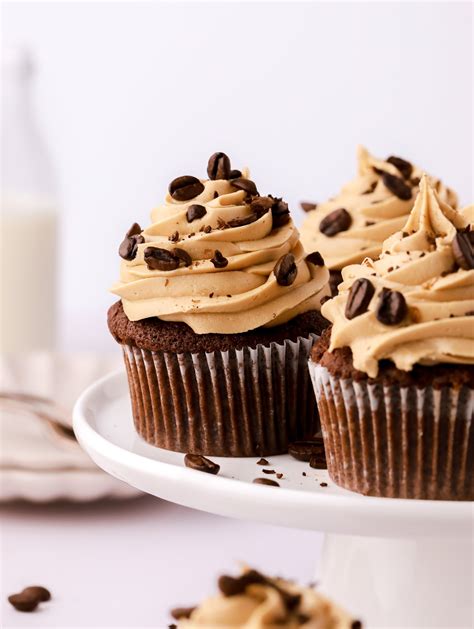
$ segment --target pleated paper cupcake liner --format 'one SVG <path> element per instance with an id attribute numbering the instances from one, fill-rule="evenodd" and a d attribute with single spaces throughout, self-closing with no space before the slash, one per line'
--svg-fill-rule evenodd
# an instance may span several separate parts
<path id="1" fill-rule="evenodd" d="M 130 388 L 134 421 L 137 432 L 149 443 L 169 450 L 219 456 L 261 456 L 284 453 L 291 441 L 312 437 L 319 429 L 319 419 L 307 367 L 308 357 L 316 335 L 310 337 L 238 350 L 177 354 L 166 352 L 144 350 L 128 345 L 122 345 Z"/>
<path id="2" fill-rule="evenodd" d="M 340 486 L 366 495 L 402 498 L 445 500 L 474 500 L 474 391 L 467 386 L 441 388 L 408 386 L 384 385 L 333 377 L 327 369 L 310 361 L 310 373 L 316 395 L 330 476 Z"/>

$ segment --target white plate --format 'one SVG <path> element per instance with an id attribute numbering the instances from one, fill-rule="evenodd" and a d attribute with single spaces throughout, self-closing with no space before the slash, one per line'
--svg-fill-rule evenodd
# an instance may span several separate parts
<path id="1" fill-rule="evenodd" d="M 262 468 L 256 464 L 257 458 L 211 458 L 221 465 L 220 473 L 216 476 L 185 468 L 182 454 L 158 449 L 144 442 L 136 433 L 133 427 L 126 375 L 122 372 L 104 378 L 86 390 L 77 402 L 74 412 L 74 429 L 78 440 L 97 464 L 112 475 L 144 491 L 179 504 L 226 516 L 248 519 L 292 527 L 346 534 L 385 537 L 442 536 L 469 537 L 472 533 L 472 503 L 462 502 L 406 500 L 366 497 L 338 488 L 328 477 L 327 472 L 311 469 L 308 464 L 297 461 L 287 455 L 268 457 L 270 463 L 268 467 L 284 474 L 279 488 L 252 484 L 252 480 L 257 477 L 276 478 L 262 473 Z M 328 487 L 320 487 L 324 481 Z"/>

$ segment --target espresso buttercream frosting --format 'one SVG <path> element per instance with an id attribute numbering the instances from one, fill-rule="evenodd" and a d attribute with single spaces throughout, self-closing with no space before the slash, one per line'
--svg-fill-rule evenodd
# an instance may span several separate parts
<path id="1" fill-rule="evenodd" d="M 320 300 L 328 294 L 328 270 L 320 260 L 314 263 L 307 257 L 285 203 L 281 199 L 259 195 L 254 183 L 248 179 L 248 172 L 220 170 L 216 174 L 227 178 L 202 180 L 191 177 L 179 178 L 172 183 L 164 203 L 151 212 L 151 224 L 143 230 L 137 225 L 131 230 L 121 247 L 122 262 L 119 281 L 111 290 L 122 299 L 124 312 L 131 322 L 156 317 L 165 321 L 184 322 L 197 334 L 214 333 L 227 334 L 244 332 L 261 327 L 277 326 L 304 312 L 320 309 Z"/>
<path id="2" fill-rule="evenodd" d="M 399 370 L 410 371 L 415 364 L 431 365 L 439 363 L 474 364 L 474 264 L 473 245 L 474 205 L 458 212 L 445 203 L 427 175 L 423 175 L 415 204 L 403 228 L 384 241 L 379 259 L 366 258 L 361 264 L 348 266 L 342 271 L 343 282 L 339 287 L 339 294 L 323 305 L 322 314 L 333 323 L 329 351 L 342 347 L 349 347 L 352 351 L 354 367 L 372 377 L 377 376 L 380 360 L 390 359 Z"/>
<path id="3" fill-rule="evenodd" d="M 254 570 L 245 570 L 240 577 L 236 578 L 224 576 L 219 579 L 220 594 L 205 600 L 195 608 L 175 610 L 173 615 L 178 619 L 178 629 L 218 628 L 223 629 L 238 627 L 244 629 L 267 629 L 279 627 L 290 629 L 302 627 L 306 629 L 358 629 L 362 626 L 360 622 L 353 619 L 344 611 L 310 587 L 299 587 L 294 583 L 278 578 L 269 578 Z"/>
<path id="4" fill-rule="evenodd" d="M 334 270 L 341 270 L 347 265 L 361 262 L 366 257 L 376 258 L 381 254 L 383 241 L 396 232 L 402 229 L 412 208 L 419 189 L 419 184 L 422 172 L 418 167 L 402 159 L 393 156 L 383 160 L 375 158 L 364 147 L 358 147 L 358 169 L 357 176 L 343 187 L 341 191 L 333 198 L 317 205 L 316 209 L 310 211 L 301 229 L 301 237 L 304 247 L 309 251 L 318 250 L 323 256 L 329 269 Z M 440 200 L 449 204 L 453 207 L 457 206 L 457 195 L 436 178 L 429 178 Z M 341 216 L 340 210 L 345 210 Z"/>

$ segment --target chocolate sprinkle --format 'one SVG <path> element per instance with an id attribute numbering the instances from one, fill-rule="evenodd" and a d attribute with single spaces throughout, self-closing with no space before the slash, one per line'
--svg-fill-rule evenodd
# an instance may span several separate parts
<path id="1" fill-rule="evenodd" d="M 207 458 L 201 455 L 187 453 L 184 458 L 185 466 L 195 470 L 215 475 L 220 471 L 220 466 L 214 462 Z"/>

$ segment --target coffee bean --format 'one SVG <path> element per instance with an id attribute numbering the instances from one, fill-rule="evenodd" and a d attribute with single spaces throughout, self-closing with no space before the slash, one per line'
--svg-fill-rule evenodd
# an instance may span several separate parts
<path id="1" fill-rule="evenodd" d="M 242 173 L 240 170 L 234 169 L 230 171 L 229 175 L 229 179 L 236 179 L 242 177 Z"/>
<path id="2" fill-rule="evenodd" d="M 321 482 L 320 484 L 321 488 L 322 486 L 323 488 L 328 486 L 329 485 L 325 482 Z"/>
<path id="3" fill-rule="evenodd" d="M 40 601 L 38 598 L 32 595 L 25 595 L 23 592 L 18 594 L 9 595 L 8 600 L 11 604 L 17 611 L 26 612 L 30 612 L 34 611 L 37 607 Z"/>
<path id="4" fill-rule="evenodd" d="M 258 462 L 257 460 L 257 465 L 266 466 L 270 464 L 265 458 L 260 458 Z"/>
<path id="5" fill-rule="evenodd" d="M 141 234 L 141 228 L 138 223 L 134 223 L 127 232 L 119 248 L 119 255 L 124 259 L 129 261 L 135 259 L 138 249 L 138 245 L 144 243 L 144 238 Z"/>
<path id="6" fill-rule="evenodd" d="M 184 459 L 186 467 L 199 471 L 216 475 L 220 471 L 220 466 L 209 459 L 201 455 L 193 454 L 186 454 Z"/>
<path id="7" fill-rule="evenodd" d="M 324 454 L 324 443 L 322 437 L 316 437 L 311 440 L 297 441 L 289 444 L 288 453 L 294 458 L 300 461 L 309 462 L 312 456 Z"/>
<path id="8" fill-rule="evenodd" d="M 228 261 L 222 254 L 219 250 L 215 250 L 214 256 L 211 260 L 211 261 L 215 268 L 223 268 L 227 266 L 228 265 Z"/>
<path id="9" fill-rule="evenodd" d="M 260 484 L 264 485 L 280 487 L 279 483 L 271 479 L 265 478 L 255 478 L 252 482 L 255 484 Z"/>
<path id="10" fill-rule="evenodd" d="M 352 222 L 352 218 L 345 208 L 341 208 L 333 211 L 323 218 L 319 226 L 320 232 L 329 237 L 334 236 L 340 232 L 348 230 Z"/>
<path id="11" fill-rule="evenodd" d="M 232 180 L 231 183 L 234 187 L 240 190 L 243 190 L 249 195 L 255 196 L 259 194 L 255 183 L 251 180 L 244 178 L 240 177 Z"/>
<path id="12" fill-rule="evenodd" d="M 384 288 L 379 297 L 379 301 L 376 312 L 377 319 L 382 323 L 386 325 L 395 325 L 401 322 L 407 314 L 407 305 L 404 296 L 399 292 Z"/>
<path id="13" fill-rule="evenodd" d="M 174 179 L 169 185 L 169 192 L 173 199 L 180 201 L 186 201 L 196 197 L 204 191 L 204 186 L 200 181 L 200 180 L 193 176 L 182 176 Z"/>
<path id="14" fill-rule="evenodd" d="M 217 152 L 212 155 L 208 161 L 207 172 L 210 180 L 229 179 L 231 171 L 231 167 L 230 160 L 226 154 L 221 152 Z"/>
<path id="15" fill-rule="evenodd" d="M 359 278 L 352 284 L 346 305 L 345 312 L 346 318 L 350 320 L 367 312 L 371 300 L 375 292 L 375 289 L 372 283 L 367 278 Z"/>
<path id="16" fill-rule="evenodd" d="M 300 202 L 300 206 L 303 210 L 305 212 L 310 212 L 316 209 L 317 208 L 317 204 L 312 202 Z"/>
<path id="17" fill-rule="evenodd" d="M 384 184 L 389 191 L 402 200 L 410 200 L 412 197 L 412 189 L 400 178 L 393 175 L 389 173 L 384 172 L 382 175 L 382 179 Z"/>
<path id="18" fill-rule="evenodd" d="M 185 619 L 189 619 L 191 615 L 196 608 L 195 606 L 193 607 L 181 607 L 175 608 L 171 610 L 170 615 L 176 620 Z"/>
<path id="19" fill-rule="evenodd" d="M 174 248 L 171 252 L 174 256 L 180 260 L 184 265 L 186 267 L 190 266 L 192 263 L 192 259 L 189 253 L 183 249 L 179 248 Z"/>
<path id="20" fill-rule="evenodd" d="M 306 256 L 305 261 L 312 264 L 316 266 L 324 266 L 325 263 L 323 258 L 321 254 L 317 251 L 311 253 Z"/>
<path id="21" fill-rule="evenodd" d="M 186 214 L 187 221 L 190 223 L 197 219 L 199 219 L 206 215 L 207 211 L 205 207 L 201 205 L 197 204 L 193 204 L 188 207 Z"/>
<path id="22" fill-rule="evenodd" d="M 389 156 L 386 161 L 390 163 L 396 167 L 402 175 L 404 179 L 410 179 L 413 169 L 413 167 L 411 163 L 399 157 L 393 156 Z"/>
<path id="23" fill-rule="evenodd" d="M 262 472 L 266 474 L 274 474 L 276 473 L 275 470 L 271 469 L 262 469 Z"/>
<path id="24" fill-rule="evenodd" d="M 38 601 L 43 602 L 47 601 L 51 599 L 51 595 L 50 591 L 46 588 L 42 586 L 30 586 L 26 588 L 21 592 L 22 595 L 31 596 L 37 599 Z"/>
<path id="25" fill-rule="evenodd" d="M 456 262 L 461 269 L 469 270 L 474 268 L 474 248 L 470 237 L 470 233 L 466 232 L 457 232 L 452 242 L 452 252 Z"/>
<path id="26" fill-rule="evenodd" d="M 327 469 L 327 464 L 326 460 L 325 453 L 321 454 L 318 454 L 312 455 L 309 461 L 309 466 L 314 469 Z"/>
<path id="27" fill-rule="evenodd" d="M 275 198 L 271 209 L 272 211 L 273 227 L 278 228 L 286 224 L 290 221 L 290 213 L 288 208 L 288 204 L 280 198 Z"/>
<path id="28" fill-rule="evenodd" d="M 277 283 L 282 286 L 290 286 L 294 282 L 297 275 L 297 266 L 293 254 L 288 253 L 282 256 L 277 262 L 274 268 L 274 273 L 276 277 Z"/>
<path id="29" fill-rule="evenodd" d="M 177 269 L 180 264 L 180 260 L 168 250 L 156 247 L 147 247 L 144 252 L 144 260 L 149 270 L 170 271 Z"/>

